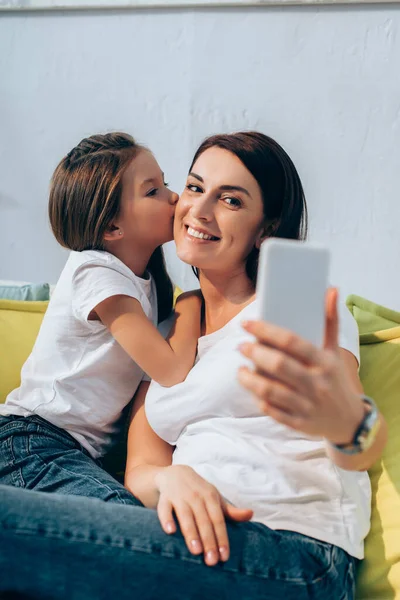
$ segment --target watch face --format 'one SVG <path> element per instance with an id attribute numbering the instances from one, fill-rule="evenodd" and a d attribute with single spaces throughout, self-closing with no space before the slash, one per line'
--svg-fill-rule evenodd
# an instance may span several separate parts
<path id="1" fill-rule="evenodd" d="M 371 447 L 376 438 L 377 433 L 380 427 L 379 415 L 376 411 L 374 422 L 366 429 L 359 435 L 358 442 L 360 447 L 362 451 L 364 451 Z"/>

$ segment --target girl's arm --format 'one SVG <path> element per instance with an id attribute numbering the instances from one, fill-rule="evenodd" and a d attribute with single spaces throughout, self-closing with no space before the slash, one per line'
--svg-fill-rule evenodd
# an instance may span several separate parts
<path id="1" fill-rule="evenodd" d="M 175 308 L 175 319 L 169 341 L 165 340 L 145 314 L 138 300 L 128 296 L 122 295 L 111 296 L 96 306 L 94 310 L 95 315 L 110 331 L 113 336 L 122 347 L 149 377 L 164 386 L 168 387 L 181 382 L 185 379 L 194 362 L 198 339 L 200 335 L 201 312 L 202 298 L 200 292 L 187 292 L 178 297 Z"/>

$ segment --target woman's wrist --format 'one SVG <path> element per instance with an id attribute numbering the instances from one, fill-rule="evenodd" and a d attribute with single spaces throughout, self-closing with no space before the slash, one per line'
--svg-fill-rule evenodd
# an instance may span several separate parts
<path id="1" fill-rule="evenodd" d="M 134 467 L 126 471 L 124 482 L 125 487 L 135 496 L 142 501 L 145 506 L 149 508 L 154 508 L 157 506 L 160 489 L 159 488 L 159 482 L 158 478 L 167 467 L 163 467 L 155 465 L 142 464 Z"/>
<path id="2" fill-rule="evenodd" d="M 344 446 L 352 443 L 357 430 L 368 411 L 368 407 L 364 404 L 362 395 L 356 394 L 354 398 L 347 404 L 345 418 L 341 431 L 333 436 L 326 437 L 327 441 L 334 446 Z"/>
<path id="3" fill-rule="evenodd" d="M 172 465 L 167 465 L 169 466 L 160 467 L 154 472 L 153 483 L 154 481 L 154 486 L 158 493 L 160 493 L 161 487 L 162 487 L 165 480 L 165 477 L 167 473 L 170 469 Z"/>
<path id="4" fill-rule="evenodd" d="M 353 456 L 365 453 L 376 445 L 377 440 L 379 439 L 380 430 L 382 425 L 382 419 L 378 409 L 373 399 L 362 394 L 361 398 L 364 409 L 364 413 L 362 419 L 360 420 L 351 440 L 343 443 L 331 443 L 332 449 L 344 455 Z"/>

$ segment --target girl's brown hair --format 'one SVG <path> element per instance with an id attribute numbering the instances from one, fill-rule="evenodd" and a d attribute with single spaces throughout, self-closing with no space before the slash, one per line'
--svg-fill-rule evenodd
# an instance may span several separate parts
<path id="1" fill-rule="evenodd" d="M 122 188 L 122 176 L 126 167 L 145 147 L 136 143 L 132 136 L 121 132 L 102 135 L 94 135 L 84 139 L 61 160 L 54 173 L 51 181 L 49 201 L 49 217 L 52 230 L 58 242 L 63 246 L 73 251 L 94 250 L 104 250 L 104 234 L 118 215 Z M 147 268 L 154 278 L 157 290 L 159 322 L 171 313 L 173 293 L 172 284 L 167 272 L 162 248 L 158 247 L 152 255 Z"/>

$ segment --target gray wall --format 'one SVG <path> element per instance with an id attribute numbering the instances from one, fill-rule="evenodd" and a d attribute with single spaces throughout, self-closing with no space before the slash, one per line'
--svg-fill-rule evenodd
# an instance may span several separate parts
<path id="1" fill-rule="evenodd" d="M 329 244 L 333 251 L 332 283 L 339 284 L 343 294 L 355 292 L 400 310 L 400 234 L 399 172 L 400 168 L 400 4 L 351 7 L 299 7 L 239 9 L 163 10 L 69 13 L 16 13 L 0 15 L 0 278 L 55 281 L 67 256 L 52 238 L 47 222 L 47 183 L 58 160 L 85 135 L 119 129 L 129 131 L 153 149 L 173 188 L 181 190 L 193 150 L 204 136 L 216 132 L 255 128 L 276 137 L 291 154 L 303 178 L 311 216 L 311 239 Z M 177 261 L 172 244 L 166 249 L 173 278 L 186 288 L 192 284 L 188 268 Z"/>

